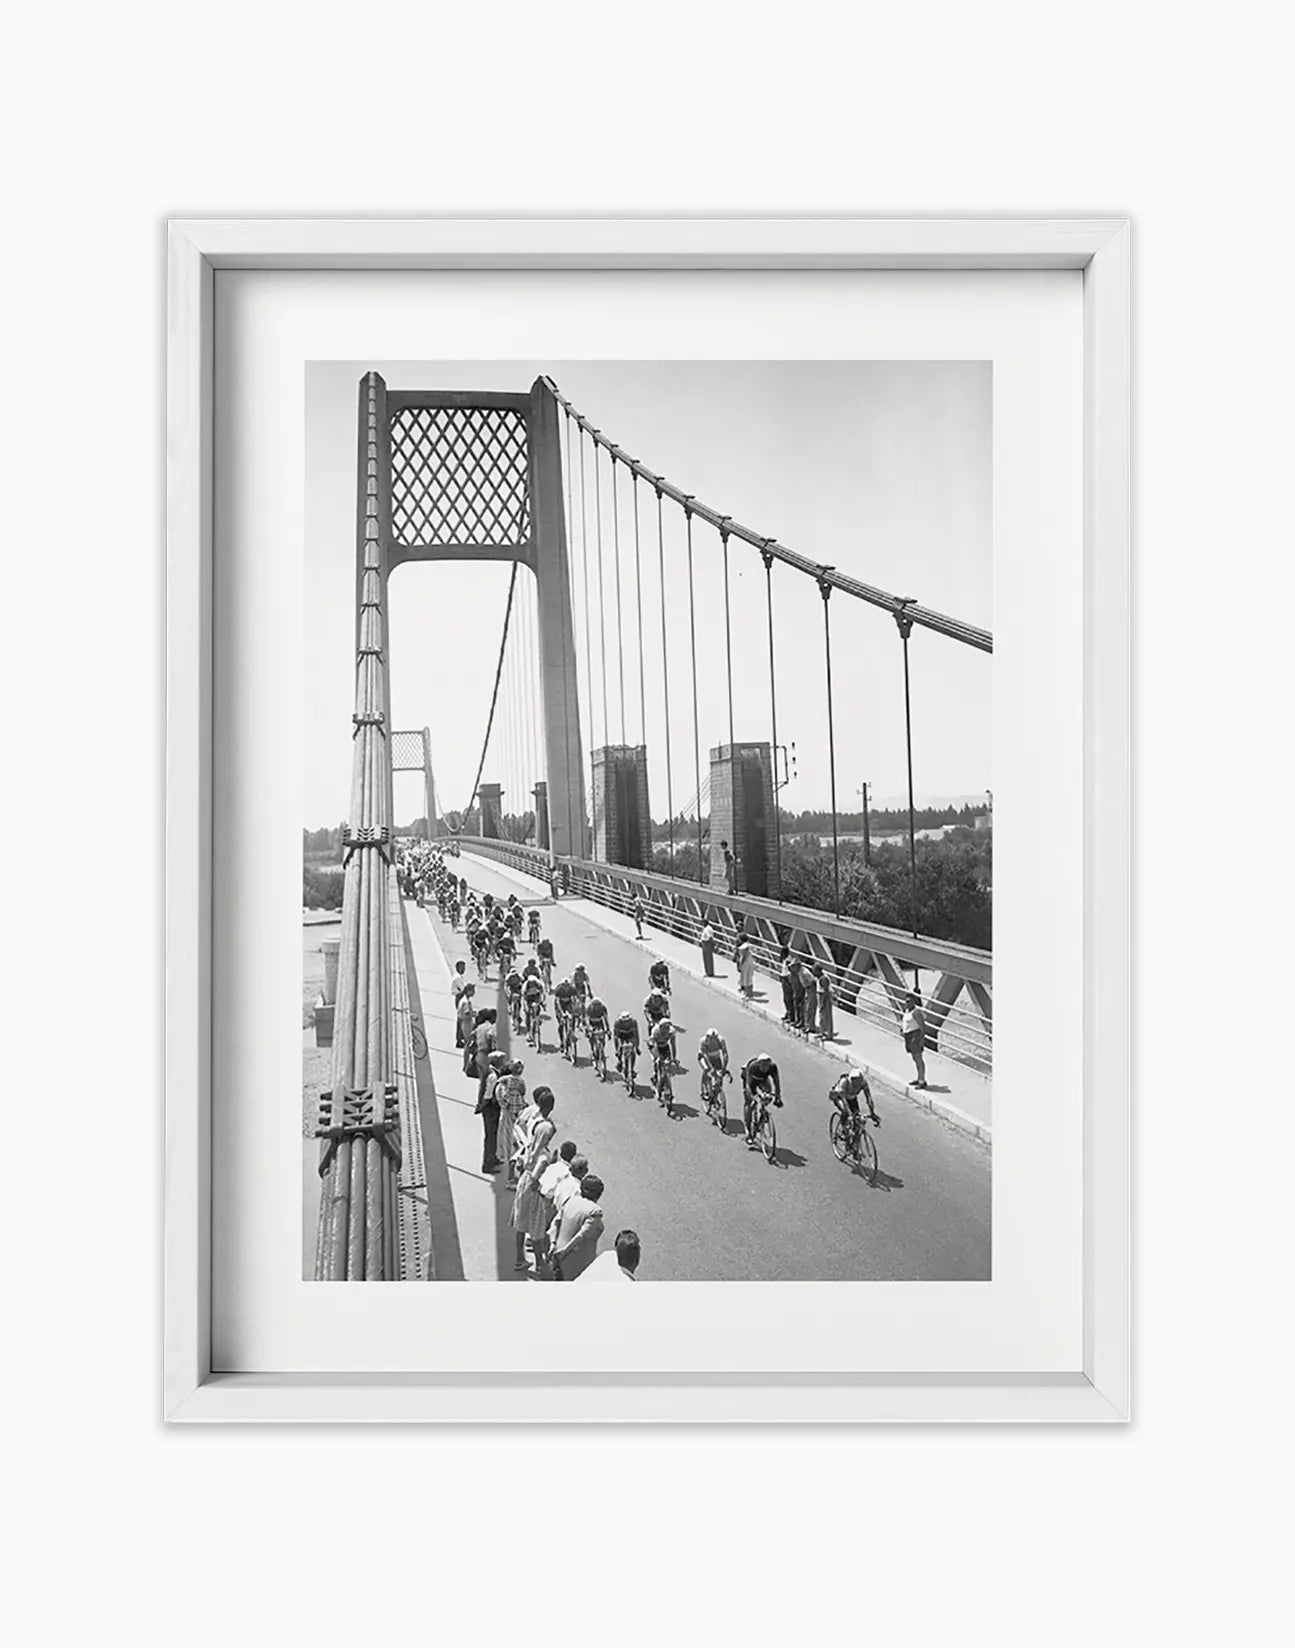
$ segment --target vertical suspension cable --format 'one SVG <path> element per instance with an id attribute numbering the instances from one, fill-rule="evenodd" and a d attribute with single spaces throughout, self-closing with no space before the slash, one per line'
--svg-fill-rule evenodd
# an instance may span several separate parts
<path id="1" fill-rule="evenodd" d="M 623 747 L 626 743 L 625 698 L 622 616 L 622 589 L 617 468 L 616 456 L 613 452 L 611 456 L 611 469 L 614 547 L 616 563 L 616 590 L 617 640 L 620 717 L 620 741 Z"/>
<path id="2" fill-rule="evenodd" d="M 775 656 L 771 574 L 774 557 L 771 550 L 766 547 L 760 551 L 766 575 L 766 584 L 771 724 L 771 758 L 775 837 L 775 865 L 778 883 L 778 900 L 782 903 L 781 866 L 781 812 L 779 796 Z"/>
<path id="3" fill-rule="evenodd" d="M 696 809 L 697 818 L 698 874 L 699 883 L 704 885 L 707 878 L 704 872 L 702 849 L 702 834 L 697 671 L 692 519 L 692 512 L 689 499 L 685 504 L 689 590 L 690 638 L 693 705 L 694 756 Z"/>
<path id="4" fill-rule="evenodd" d="M 575 617 L 576 609 L 574 556 L 573 465 L 570 440 L 571 420 L 570 410 L 564 408 L 566 425 L 567 549 L 567 570 L 571 620 L 572 668 L 576 678 L 576 723 L 577 741 L 585 748 L 580 728 L 578 672 L 578 649 L 575 636 Z M 585 820 L 583 806 L 577 809 L 576 800 L 583 786 L 583 766 L 578 767 L 570 759 L 571 748 L 568 695 L 564 681 L 562 692 L 563 716 L 563 766 L 567 787 L 566 802 L 567 818 L 574 827 L 569 846 L 572 850 L 583 851 Z M 572 787 L 578 779 L 580 784 L 573 794 Z M 549 776 L 546 760 L 545 779 Z M 550 823 L 550 849 L 552 839 Z"/>
<path id="5" fill-rule="evenodd" d="M 823 606 L 830 786 L 832 822 L 834 911 L 840 915 L 839 834 L 836 788 L 832 668 L 831 662 L 830 611 L 831 584 L 821 574 L 817 580 Z M 834 569 L 822 568 L 822 574 Z"/>
<path id="6" fill-rule="evenodd" d="M 664 568 L 664 542 L 662 492 L 658 484 L 656 490 L 658 526 L 659 580 L 661 604 L 661 628 L 667 801 L 668 811 L 668 840 L 671 874 L 674 870 L 674 815 L 673 806 L 667 634 L 665 603 L 666 591 Z"/>
<path id="7" fill-rule="evenodd" d="M 894 614 L 902 643 L 904 682 L 906 748 L 908 795 L 910 866 L 910 908 L 913 937 L 918 935 L 917 881 L 915 837 L 915 815 L 913 774 L 909 650 L 909 640 L 913 625 L 911 618 L 902 609 Z M 911 603 L 912 597 L 903 602 L 905 607 Z M 915 986 L 918 980 L 918 973 L 915 967 Z"/>
<path id="8" fill-rule="evenodd" d="M 734 755 L 734 718 L 729 567 L 729 534 L 727 524 L 729 517 L 725 517 L 720 529 L 723 557 L 725 630 L 730 762 Z"/>
<path id="9" fill-rule="evenodd" d="M 604 589 L 604 563 L 601 508 L 600 457 L 600 444 L 595 437 L 593 444 L 596 540 L 598 560 L 598 601 L 601 661 L 603 724 L 603 746 L 609 742 L 609 727 L 606 644 L 606 611 Z"/>
<path id="10" fill-rule="evenodd" d="M 640 685 L 640 743 L 646 747 L 646 703 L 642 600 L 640 528 L 639 514 L 638 475 L 636 470 L 633 475 L 633 493 L 637 638 Z"/>
<path id="11" fill-rule="evenodd" d="M 591 645 L 589 615 L 588 560 L 587 505 L 584 430 L 580 426 L 579 437 L 582 543 L 582 571 L 585 626 L 586 676 L 590 748 L 587 754 L 591 761 L 594 742 Z"/>

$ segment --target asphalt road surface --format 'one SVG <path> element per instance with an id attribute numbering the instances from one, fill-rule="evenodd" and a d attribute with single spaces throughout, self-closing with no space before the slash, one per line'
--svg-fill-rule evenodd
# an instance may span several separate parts
<path id="1" fill-rule="evenodd" d="M 873 1185 L 855 1168 L 837 1161 L 829 1144 L 827 1087 L 846 1066 L 787 1032 L 763 1024 L 701 982 L 676 972 L 672 974 L 672 1012 L 685 1071 L 675 1077 L 674 1115 L 669 1118 L 650 1090 L 650 1059 L 640 1056 L 635 1097 L 617 1076 L 600 1083 L 582 1036 L 577 1068 L 558 1053 L 555 1019 L 545 1019 L 538 1054 L 519 1035 L 513 1056 L 523 1059 L 528 1089 L 544 1083 L 554 1090 L 557 1139 L 574 1139 L 605 1184 L 606 1242 L 627 1226 L 642 1238 L 641 1280 L 973 1280 L 990 1278 L 991 1150 L 920 1107 L 877 1095 L 879 1173 Z M 646 946 L 608 933 L 570 908 L 524 892 L 517 879 L 465 856 L 454 865 L 479 890 L 541 903 L 544 933 L 555 943 L 555 981 L 582 960 L 613 1018 L 628 1008 L 641 1020 L 651 954 Z M 769 1052 L 779 1064 L 784 1107 L 776 1113 L 778 1147 L 774 1163 L 746 1147 L 742 1134 L 739 1067 L 757 1052 Z M 728 1128 L 722 1136 L 701 1110 L 696 1050 L 701 1033 L 713 1025 L 727 1039 L 735 1075 L 727 1090 Z M 848 1037 L 851 1019 L 840 1013 L 837 1030 Z M 731 970 L 732 962 L 717 958 L 717 971 Z"/>

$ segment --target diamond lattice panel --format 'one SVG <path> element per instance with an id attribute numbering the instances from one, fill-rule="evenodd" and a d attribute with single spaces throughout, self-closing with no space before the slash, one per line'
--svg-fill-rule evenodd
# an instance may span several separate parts
<path id="1" fill-rule="evenodd" d="M 393 416 L 391 432 L 392 474 L 392 529 L 395 542 L 403 546 L 459 545 L 525 547 L 530 534 L 526 422 L 520 411 L 497 408 L 432 408 L 404 408 Z"/>
<path id="2" fill-rule="evenodd" d="M 424 763 L 423 739 L 420 732 L 410 731 L 396 731 L 392 733 L 391 748 L 393 771 L 422 770 Z"/>

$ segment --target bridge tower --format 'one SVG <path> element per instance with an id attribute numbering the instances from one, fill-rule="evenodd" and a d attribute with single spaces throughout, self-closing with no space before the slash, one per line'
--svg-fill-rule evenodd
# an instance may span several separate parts
<path id="1" fill-rule="evenodd" d="M 377 474 L 387 576 L 404 563 L 490 560 L 521 563 L 536 580 L 550 844 L 554 854 L 588 858 L 588 830 L 577 697 L 576 668 L 557 400 L 546 379 L 537 379 L 528 394 L 445 390 L 391 390 L 373 373 L 382 392 Z"/>

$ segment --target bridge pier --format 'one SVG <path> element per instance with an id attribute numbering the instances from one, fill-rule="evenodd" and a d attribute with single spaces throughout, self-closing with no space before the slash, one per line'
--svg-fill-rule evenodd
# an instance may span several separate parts
<path id="1" fill-rule="evenodd" d="M 778 826 L 770 743 L 721 744 L 710 749 L 710 887 L 732 894 L 740 892 L 773 899 L 781 897 L 778 844 Z"/>
<path id="2" fill-rule="evenodd" d="M 637 868 L 650 868 L 652 841 L 645 746 L 609 745 L 594 751 L 592 756 L 594 860 Z"/>
<path id="3" fill-rule="evenodd" d="M 548 804 L 548 787 L 546 782 L 542 780 L 536 783 L 533 790 L 535 823 L 535 846 L 542 850 L 550 850 L 550 826 Z"/>
<path id="4" fill-rule="evenodd" d="M 502 837 L 502 787 L 496 783 L 479 785 L 478 795 L 480 810 L 480 832 L 483 837 L 498 839 Z"/>

